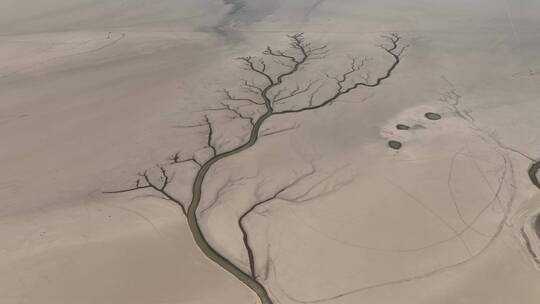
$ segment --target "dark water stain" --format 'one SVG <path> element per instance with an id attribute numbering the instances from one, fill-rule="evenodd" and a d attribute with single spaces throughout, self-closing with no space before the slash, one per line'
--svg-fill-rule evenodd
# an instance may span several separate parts
<path id="1" fill-rule="evenodd" d="M 399 150 L 402 146 L 402 143 L 398 141 L 393 140 L 389 140 L 391 141 L 388 141 L 388 146 L 393 149 L 395 150 Z"/>
<path id="2" fill-rule="evenodd" d="M 437 120 L 441 119 L 441 115 L 437 113 L 429 112 L 428 112 L 424 115 L 427 119 L 432 120 Z"/>
<path id="3" fill-rule="evenodd" d="M 265 17 L 272 14 L 279 6 L 276 0 L 257 0 L 253 1 L 235 0 L 223 0 L 223 5 L 231 6 L 225 15 L 216 25 L 212 27 L 213 31 L 225 39 L 225 41 L 234 43 L 243 39 L 241 33 L 234 29 L 238 26 L 248 26 L 256 23 L 260 21 Z"/>
<path id="4" fill-rule="evenodd" d="M 317 8 L 323 4 L 326 0 L 316 0 L 312 5 L 308 7 L 304 15 L 304 21 L 308 21 L 311 15 Z"/>
<path id="5" fill-rule="evenodd" d="M 233 15 L 235 14 L 244 7 L 245 7 L 246 3 L 244 1 L 240 0 L 223 0 L 223 3 L 226 5 L 231 5 L 231 9 L 227 12 L 227 15 Z"/>
<path id="6" fill-rule="evenodd" d="M 401 130 L 408 130 L 411 128 L 407 125 L 403 124 L 397 124 L 396 127 L 396 129 Z"/>

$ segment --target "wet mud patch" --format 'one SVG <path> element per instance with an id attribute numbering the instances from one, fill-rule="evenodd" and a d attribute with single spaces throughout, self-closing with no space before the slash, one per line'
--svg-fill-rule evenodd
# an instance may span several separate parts
<path id="1" fill-rule="evenodd" d="M 441 115 L 437 113 L 432 112 L 428 112 L 424 114 L 425 117 L 430 120 L 437 120 L 441 119 Z"/>
<path id="2" fill-rule="evenodd" d="M 388 141 L 388 146 L 393 149 L 395 150 L 399 150 L 402 146 L 402 143 L 398 141 L 393 140 L 389 140 L 391 141 Z"/>

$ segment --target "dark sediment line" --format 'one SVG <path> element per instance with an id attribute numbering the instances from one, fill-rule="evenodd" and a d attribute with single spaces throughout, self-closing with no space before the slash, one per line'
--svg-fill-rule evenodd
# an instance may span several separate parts
<path id="1" fill-rule="evenodd" d="M 534 229 L 538 238 L 540 239 L 540 215 L 537 215 L 534 222 Z"/>
<path id="2" fill-rule="evenodd" d="M 525 242 L 526 247 L 529 253 L 533 259 L 537 264 L 540 264 L 540 260 L 537 255 L 534 251 L 532 247 L 529 239 L 527 234 L 526 234 L 524 229 L 522 227 L 521 232 L 521 234 Z"/>
<path id="3" fill-rule="evenodd" d="M 539 190 L 540 188 L 540 182 L 537 175 L 540 168 L 540 160 L 532 163 L 528 170 L 528 174 L 531 181 Z M 540 264 L 540 259 L 533 249 L 530 241 L 528 236 L 525 232 L 523 228 L 521 230 L 522 237 L 524 238 L 526 247 L 533 259 L 537 264 Z M 540 214 L 537 214 L 531 223 L 533 229 L 537 238 L 540 239 Z"/>
<path id="4" fill-rule="evenodd" d="M 537 161 L 531 165 L 528 170 L 528 174 L 531 181 L 539 190 L 540 188 L 540 182 L 538 178 L 537 174 L 540 169 L 540 161 Z"/>

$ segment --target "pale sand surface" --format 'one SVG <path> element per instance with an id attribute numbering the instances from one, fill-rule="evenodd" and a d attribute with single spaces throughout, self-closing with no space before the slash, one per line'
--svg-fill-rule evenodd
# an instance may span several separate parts
<path id="1" fill-rule="evenodd" d="M 165 201 L 144 194 L 104 195 L 100 192 L 132 185 L 136 173 L 163 161 L 173 151 L 193 152 L 202 146 L 201 133 L 174 127 L 199 121 L 199 110 L 214 105 L 219 99 L 216 90 L 233 86 L 245 75 L 232 58 L 259 53 L 268 44 L 284 46 L 287 34 L 302 31 L 311 40 L 328 44 L 333 54 L 309 69 L 333 72 L 348 64 L 348 54 L 373 56 L 374 72 L 389 61 L 378 51 L 379 35 L 396 30 L 410 46 L 395 74 L 379 88 L 354 92 L 326 110 L 269 120 L 268 127 L 300 124 L 294 131 L 262 139 L 253 149 L 223 162 L 213 169 L 201 207 L 211 204 L 214 192 L 229 177 L 256 176 L 243 187 L 227 193 L 200 218 L 209 241 L 229 259 L 247 270 L 246 255 L 236 220 L 253 202 L 252 186 L 264 180 L 270 187 L 306 168 L 308 158 L 318 158 L 319 174 L 330 176 L 329 184 L 343 184 L 336 193 L 300 204 L 275 200 L 248 219 L 256 265 L 276 303 L 312 302 L 329 303 L 538 303 L 540 275 L 519 231 L 529 220 L 540 208 L 540 197 L 526 176 L 530 160 L 503 147 L 510 147 L 537 159 L 540 155 L 540 122 L 538 109 L 540 70 L 540 5 L 534 1 L 410 1 L 237 1 L 154 1 L 10 0 L 0 3 L 0 303 L 92 303 L 256 303 L 256 297 L 245 286 L 204 257 L 194 243 L 178 208 Z M 450 105 L 440 101 L 441 94 L 454 89 L 460 94 L 459 107 L 475 121 L 458 116 Z M 190 188 L 189 177 L 178 176 L 178 194 Z M 387 148 L 387 140 L 399 140 L 403 145 L 399 152 Z M 423 117 L 427 111 L 441 114 L 441 120 L 432 121 Z M 540 253 L 540 242 L 531 237 L 531 248 Z M 400 123 L 414 127 L 406 132 L 394 129 Z M 305 73 L 302 77 L 321 75 Z"/>

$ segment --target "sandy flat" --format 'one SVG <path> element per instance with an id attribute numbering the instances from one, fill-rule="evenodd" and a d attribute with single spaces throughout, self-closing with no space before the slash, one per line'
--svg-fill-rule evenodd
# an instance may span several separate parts
<path id="1" fill-rule="evenodd" d="M 297 79 L 300 83 L 344 70 L 353 56 L 368 56 L 374 76 L 384 70 L 390 59 L 380 50 L 381 34 L 397 31 L 409 46 L 394 74 L 378 88 L 356 90 L 325 109 L 273 118 L 264 124 L 265 133 L 293 125 L 292 131 L 262 138 L 252 149 L 218 163 L 210 172 L 201 201 L 200 224 L 210 244 L 245 272 L 249 270 L 248 257 L 237 220 L 260 197 L 309 169 L 310 160 L 316 160 L 317 174 L 300 187 L 256 210 L 246 221 L 260 279 L 276 303 L 538 303 L 540 273 L 530 251 L 540 253 L 540 243 L 529 220 L 540 211 L 540 196 L 526 174 L 532 159 L 540 158 L 538 101 L 540 5 L 532 1 L 408 1 L 303 0 L 299 1 L 187 1 L 7 0 L 0 7 L 0 302 L 8 304 L 85 303 L 256 303 L 255 293 L 211 261 L 196 247 L 179 207 L 146 191 L 107 195 L 101 192 L 134 186 L 137 172 L 153 171 L 175 151 L 207 158 L 204 131 L 178 127 L 202 123 L 202 110 L 217 107 L 222 88 L 233 88 L 248 75 L 233 58 L 259 54 L 266 46 L 287 47 L 287 34 L 303 32 L 308 40 L 329 45 L 328 57 L 308 67 Z M 194 166 L 175 172 L 175 194 L 188 201 Z M 242 124 L 223 124 L 224 148 L 242 143 Z M 317 183 L 305 201 L 289 199 Z M 220 192 L 222 184 L 238 179 L 228 191 Z M 400 150 L 389 148 L 388 141 L 400 142 Z M 397 124 L 409 127 L 399 131 Z"/>

